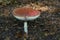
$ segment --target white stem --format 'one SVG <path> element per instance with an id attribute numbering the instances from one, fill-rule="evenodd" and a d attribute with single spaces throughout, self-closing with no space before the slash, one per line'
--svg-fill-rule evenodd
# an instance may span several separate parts
<path id="1" fill-rule="evenodd" d="M 24 22 L 24 30 L 27 34 L 28 33 L 28 29 L 27 22 Z"/>

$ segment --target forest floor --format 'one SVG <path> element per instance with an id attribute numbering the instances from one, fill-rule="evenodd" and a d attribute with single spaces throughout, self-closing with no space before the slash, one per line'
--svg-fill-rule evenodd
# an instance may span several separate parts
<path id="1" fill-rule="evenodd" d="M 54 3 L 51 4 L 51 3 L 50 4 L 49 3 L 47 4 L 47 2 L 42 2 L 42 3 L 31 3 L 31 4 L 22 4 L 22 5 L 17 5 L 17 4 L 14 4 L 14 5 L 7 5 L 7 6 L 2 6 L 2 5 L 0 5 L 0 40 L 23 40 L 24 37 L 23 21 L 19 20 L 13 17 L 12 13 L 13 9 L 18 8 L 18 7 L 23 7 L 27 5 L 29 5 L 34 8 L 34 7 L 37 8 L 38 11 L 40 7 L 46 7 L 46 6 L 48 7 L 48 10 L 47 11 L 44 10 L 44 11 L 42 11 L 42 13 L 41 13 L 40 17 L 37 18 L 36 20 L 33 20 L 33 21 L 28 21 L 28 40 L 60 40 L 60 5 L 59 5 L 60 3 L 54 4 Z M 32 4 L 34 4 L 33 6 Z M 37 5 L 37 7 L 35 7 Z M 32 5 L 32 6 L 31 5 Z"/>

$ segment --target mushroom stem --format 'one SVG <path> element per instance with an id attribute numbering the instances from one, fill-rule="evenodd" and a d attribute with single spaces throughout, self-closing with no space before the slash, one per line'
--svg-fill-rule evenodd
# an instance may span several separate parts
<path id="1" fill-rule="evenodd" d="M 26 20 L 24 23 L 24 31 L 27 35 L 28 33 L 28 28 Z"/>
<path id="2" fill-rule="evenodd" d="M 27 22 L 24 22 L 24 30 L 27 34 L 28 33 L 28 29 Z"/>
<path id="3" fill-rule="evenodd" d="M 25 21 L 24 24 L 24 29 L 25 35 L 24 36 L 24 40 L 27 40 L 28 32 L 28 28 L 27 21 Z"/>

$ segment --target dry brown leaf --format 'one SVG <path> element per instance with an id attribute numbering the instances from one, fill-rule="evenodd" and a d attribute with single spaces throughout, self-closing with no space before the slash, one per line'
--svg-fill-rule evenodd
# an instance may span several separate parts
<path id="1" fill-rule="evenodd" d="M 33 3 L 29 3 L 31 4 L 27 4 L 24 6 L 22 7 L 28 7 L 32 8 L 36 10 L 38 10 L 43 12 L 44 11 L 48 11 L 50 13 L 57 12 L 57 8 L 53 7 L 49 7 L 45 5 L 42 4 L 44 3 L 37 3 L 39 4 Z M 43 6 L 42 7 L 42 5 L 43 5 Z"/>
<path id="2" fill-rule="evenodd" d="M 29 4 L 28 4 L 23 7 L 30 7 L 36 10 L 46 11 L 50 9 L 49 8 L 48 6 L 44 6 L 42 7 L 39 5 L 33 3 Z"/>

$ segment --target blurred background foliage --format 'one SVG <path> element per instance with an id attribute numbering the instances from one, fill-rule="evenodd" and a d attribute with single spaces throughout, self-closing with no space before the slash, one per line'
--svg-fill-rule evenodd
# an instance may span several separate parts
<path id="1" fill-rule="evenodd" d="M 37 4 L 33 6 L 35 7 L 36 5 L 39 6 L 43 6 L 41 5 L 46 6 L 48 6 L 50 8 L 48 12 L 51 13 L 60 11 L 60 0 L 0 0 L 0 7 L 11 6 L 9 7 L 13 6 L 16 7 L 25 6 L 25 4 L 32 5 L 34 5 L 30 3 L 32 3 Z M 39 7 L 38 8 L 39 10 Z"/>
<path id="2" fill-rule="evenodd" d="M 60 0 L 0 0 L 0 5 L 5 5 L 5 6 L 9 4 L 20 4 L 24 3 L 25 4 L 26 3 L 35 2 L 39 1 L 41 4 L 41 2 L 47 5 L 59 5 L 60 4 Z"/>

